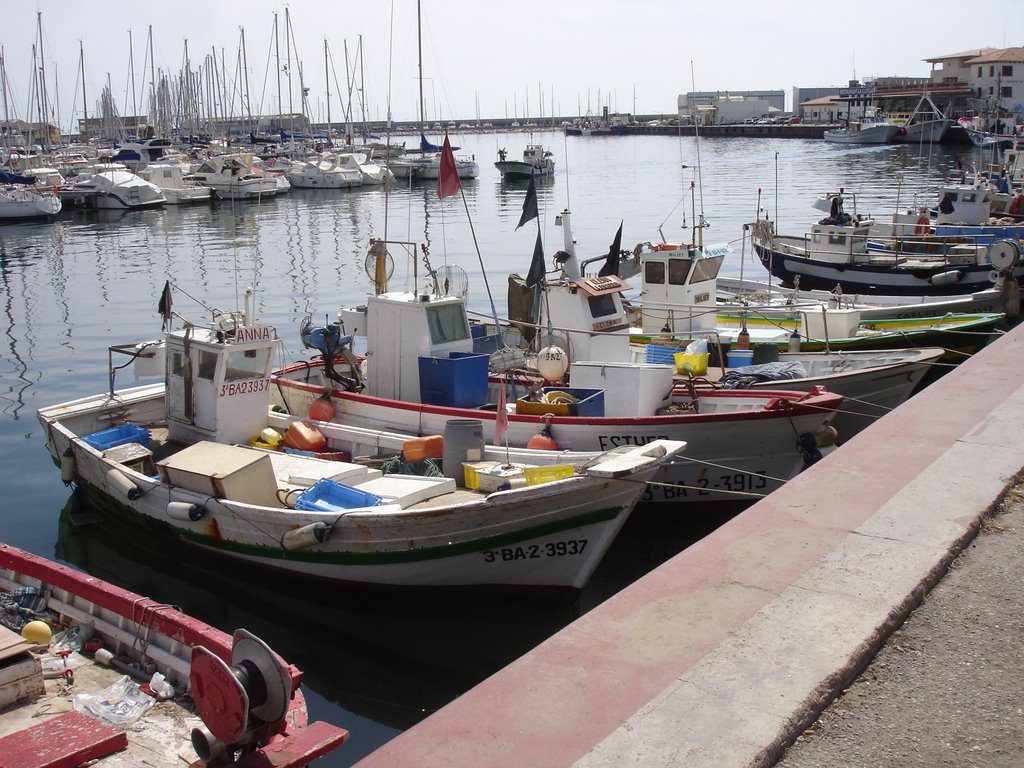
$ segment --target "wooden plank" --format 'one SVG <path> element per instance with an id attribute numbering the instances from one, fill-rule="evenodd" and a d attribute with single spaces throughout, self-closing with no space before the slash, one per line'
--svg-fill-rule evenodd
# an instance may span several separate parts
<path id="1" fill-rule="evenodd" d="M 94 718 L 72 710 L 38 725 L 23 729 L 0 739 L 0 753 L 3 764 L 23 768 L 73 768 L 87 761 L 100 758 L 127 747 L 128 741 L 125 733 Z"/>
<path id="2" fill-rule="evenodd" d="M 293 768 L 304 765 L 334 750 L 346 741 L 349 735 L 346 730 L 322 721 L 314 721 L 306 726 L 275 740 L 257 751 L 242 758 L 234 764 L 234 768 Z"/>

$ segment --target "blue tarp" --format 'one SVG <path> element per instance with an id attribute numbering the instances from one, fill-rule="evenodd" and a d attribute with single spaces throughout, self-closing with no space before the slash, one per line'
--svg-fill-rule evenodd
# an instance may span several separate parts
<path id="1" fill-rule="evenodd" d="M 0 183 L 11 184 L 16 184 L 35 185 L 37 180 L 33 177 L 23 176 L 6 171 L 0 170 Z"/>

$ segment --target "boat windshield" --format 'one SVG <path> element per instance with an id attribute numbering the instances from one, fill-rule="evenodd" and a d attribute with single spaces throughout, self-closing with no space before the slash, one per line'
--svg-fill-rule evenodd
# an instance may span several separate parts
<path id="1" fill-rule="evenodd" d="M 443 344 L 463 340 L 470 337 L 470 331 L 467 318 L 462 304 L 450 303 L 426 307 L 426 316 L 432 344 Z"/>

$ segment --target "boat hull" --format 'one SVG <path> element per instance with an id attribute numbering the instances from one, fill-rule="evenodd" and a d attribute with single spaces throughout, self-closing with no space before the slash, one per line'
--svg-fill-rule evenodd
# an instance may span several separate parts
<path id="1" fill-rule="evenodd" d="M 754 248 L 761 262 L 772 275 L 791 288 L 798 281 L 801 289 L 832 291 L 838 287 L 845 293 L 921 296 L 944 296 L 968 294 L 991 289 L 994 285 L 992 264 L 944 264 L 937 262 L 933 265 L 910 268 L 856 263 L 838 263 L 789 253 L 779 249 L 755 243 Z M 1024 265 L 1018 265 L 1011 274 L 1019 281 L 1024 278 Z"/>
<path id="2" fill-rule="evenodd" d="M 836 129 L 825 132 L 823 136 L 824 140 L 834 143 L 863 145 L 878 144 L 885 144 L 893 142 L 900 129 L 897 125 L 880 125 L 861 129 L 856 131 L 848 131 L 844 129 Z"/>
<path id="3" fill-rule="evenodd" d="M 622 479 L 582 474 L 527 487 L 488 493 L 457 492 L 454 500 L 403 508 L 389 502 L 344 512 L 268 507 L 211 497 L 209 493 L 196 493 L 119 463 L 77 438 L 110 423 L 110 407 L 99 396 L 40 410 L 39 418 L 46 430 L 53 459 L 73 462 L 75 480 L 95 508 L 159 536 L 171 537 L 222 556 L 302 576 L 352 584 L 397 587 L 501 587 L 521 589 L 578 590 L 587 582 L 640 498 L 645 483 L 657 470 L 656 462 Z M 120 391 L 118 416 L 135 423 L 150 423 L 163 406 L 163 385 Z M 330 538 L 295 549 L 281 545 L 288 533 L 319 523 L 330 525 Z M 171 517 L 170 502 L 201 506 L 205 515 L 196 520 Z M 124 483 L 136 486 L 138 493 L 124 491 Z"/>
<path id="4" fill-rule="evenodd" d="M 839 405 L 841 397 L 826 394 L 800 400 L 806 393 L 790 391 L 777 394 L 795 405 L 774 410 L 762 410 L 763 399 L 754 404 L 743 392 L 726 392 L 702 397 L 702 412 L 640 417 L 553 417 L 550 431 L 561 449 L 576 451 L 603 451 L 626 445 L 642 445 L 657 439 L 685 440 L 688 450 L 662 465 L 642 496 L 640 503 L 753 501 L 779 487 L 806 467 L 809 461 L 796 444 L 795 435 L 816 433 Z M 444 407 L 335 391 L 332 395 L 338 422 L 393 431 L 417 430 L 420 434 L 443 434 L 449 419 L 479 419 L 487 442 L 494 443 L 496 416 L 495 410 Z M 273 395 L 289 413 L 304 414 L 325 389 L 310 382 L 310 367 L 303 365 L 277 375 Z M 546 424 L 543 416 L 510 414 L 506 433 L 508 445 L 525 446 Z"/>
<path id="5" fill-rule="evenodd" d="M 549 161 L 542 165 L 536 165 L 520 161 L 497 161 L 495 166 L 501 174 L 505 180 L 527 180 L 534 176 L 544 176 L 554 172 L 553 164 Z"/>

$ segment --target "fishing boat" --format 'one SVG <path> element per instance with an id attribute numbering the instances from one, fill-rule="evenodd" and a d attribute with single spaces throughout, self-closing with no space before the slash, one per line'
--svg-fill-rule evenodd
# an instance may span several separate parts
<path id="1" fill-rule="evenodd" d="M 917 296 L 944 296 L 980 292 L 998 285 L 1007 278 L 1024 279 L 1020 226 L 1015 224 L 967 224 L 953 217 L 956 209 L 964 217 L 976 202 L 986 209 L 984 189 L 966 191 L 949 188 L 942 193 L 939 217 L 934 219 L 924 211 L 895 214 L 890 222 L 881 224 L 869 216 L 844 212 L 842 192 L 818 199 L 815 208 L 829 207 L 829 215 L 812 225 L 809 235 L 777 235 L 772 221 L 759 218 L 751 227 L 751 242 L 761 262 L 770 273 L 791 288 L 799 281 L 801 289 L 841 290 L 845 293 L 883 294 Z"/>
<path id="2" fill-rule="evenodd" d="M 365 305 L 343 309 L 337 322 L 315 327 L 307 317 L 301 332 L 304 345 L 315 351 L 313 358 L 285 366 L 272 374 L 274 404 L 287 413 L 302 415 L 321 398 L 330 397 L 333 423 L 400 432 L 442 433 L 450 420 L 479 420 L 487 442 L 506 441 L 509 446 L 549 445 L 573 451 L 600 451 L 666 439 L 687 441 L 687 451 L 661 466 L 643 501 L 736 501 L 740 494 L 762 495 L 783 483 L 828 451 L 833 435 L 826 423 L 843 401 L 839 394 L 822 391 L 693 391 L 674 381 L 675 368 L 660 364 L 604 361 L 599 355 L 573 358 L 569 370 L 571 387 L 564 381 L 568 360 L 553 349 L 542 380 L 512 373 L 492 376 L 492 371 L 509 371 L 526 360 L 513 346 L 501 346 L 483 323 L 470 324 L 464 294 L 446 291 L 447 280 L 434 280 L 432 289 L 411 293 L 398 291 L 369 295 Z M 355 337 L 365 338 L 366 354 L 362 359 L 352 351 Z"/>
<path id="3" fill-rule="evenodd" d="M 902 130 L 901 126 L 893 123 L 876 111 L 869 108 L 861 119 L 848 120 L 845 127 L 828 130 L 824 132 L 823 137 L 826 142 L 863 145 L 868 144 L 887 144 L 894 141 L 898 133 Z"/>
<path id="4" fill-rule="evenodd" d="M 505 180 L 527 180 L 533 176 L 542 176 L 554 174 L 554 162 L 552 158 L 552 153 L 539 144 L 529 144 L 523 151 L 522 160 L 508 160 L 506 149 L 498 149 L 499 160 L 494 164 Z"/>
<path id="5" fill-rule="evenodd" d="M 599 360 L 615 363 L 626 361 L 674 365 L 684 378 L 676 383 L 693 388 L 788 388 L 806 391 L 819 387 L 845 396 L 843 407 L 830 419 L 841 440 L 848 439 L 909 398 L 925 377 L 948 352 L 938 347 L 855 351 L 852 344 L 820 347 L 806 328 L 782 324 L 792 318 L 793 305 L 781 304 L 765 311 L 765 317 L 777 317 L 776 325 L 755 323 L 757 309 L 750 310 L 744 353 L 737 349 L 742 325 L 731 326 L 730 310 L 749 308 L 751 304 L 730 306 L 717 301 L 716 276 L 729 250 L 724 246 L 703 248 L 664 244 L 656 247 L 646 243 L 627 253 L 628 269 L 642 277 L 642 304 L 627 307 L 622 297 L 629 287 L 613 270 L 604 269 L 605 276 L 584 277 L 576 256 L 570 213 L 563 211 L 559 218 L 564 243 L 557 274 L 547 276 L 540 288 L 543 298 L 535 314 L 531 301 L 523 301 L 523 280 L 514 275 L 509 282 L 509 306 L 513 321 L 536 339 L 530 351 L 536 355 L 539 345 L 554 343 L 566 350 L 570 360 Z M 703 356 L 687 355 L 686 349 L 694 339 L 703 341 Z M 577 382 L 570 365 L 569 383 Z M 609 254 L 620 254 L 615 242 Z M 811 301 L 803 306 L 811 312 Z"/>
<path id="6" fill-rule="evenodd" d="M 130 592 L 87 574 L 0 542 L 0 705 L 0 751 L 5 765 L 31 766 L 78 765 L 114 766 L 137 765 L 171 768 L 184 764 L 303 766 L 339 747 L 348 737 L 347 731 L 322 721 L 309 722 L 299 669 L 286 662 L 259 638 L 241 628 L 230 636 L 170 606 Z"/>
<path id="7" fill-rule="evenodd" d="M 115 390 L 39 410 L 49 449 L 66 481 L 76 483 L 97 509 L 141 527 L 144 535 L 171 536 L 214 553 L 284 571 L 338 582 L 399 587 L 494 587 L 575 591 L 583 587 L 660 466 L 684 447 L 684 441 L 667 439 L 584 456 L 541 450 L 485 450 L 480 425 L 418 425 L 406 420 L 403 457 L 413 462 L 422 435 L 438 435 L 445 474 L 396 472 L 379 457 L 381 435 L 332 429 L 322 433 L 311 421 L 283 424 L 279 433 L 270 424 L 271 366 L 280 343 L 273 328 L 253 322 L 251 291 L 244 311 L 220 314 L 209 327 L 188 324 L 147 348 L 115 347 L 158 373 L 164 365 L 164 382 Z M 368 445 L 374 450 L 368 460 L 356 461 Z"/>

